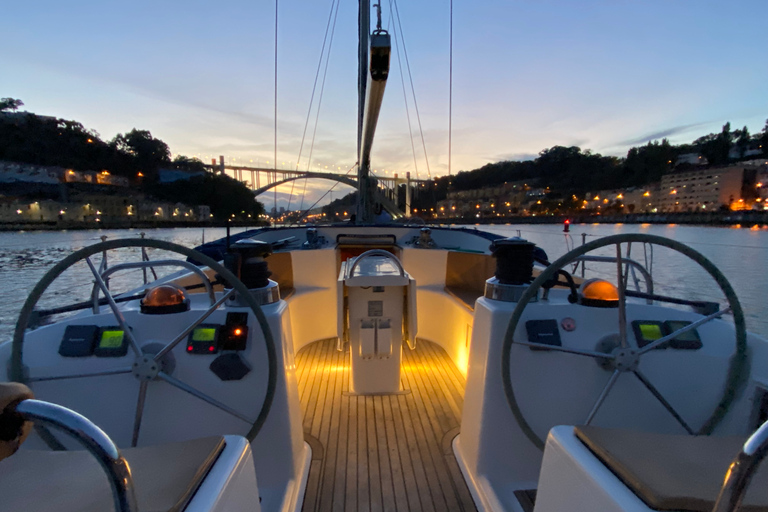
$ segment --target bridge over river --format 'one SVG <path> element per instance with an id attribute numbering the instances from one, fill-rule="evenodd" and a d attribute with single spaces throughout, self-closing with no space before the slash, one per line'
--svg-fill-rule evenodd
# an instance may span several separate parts
<path id="1" fill-rule="evenodd" d="M 228 175 L 244 183 L 258 196 L 279 185 L 302 179 L 323 179 L 337 182 L 356 188 L 357 184 L 357 175 L 328 172 L 320 172 L 228 165 L 222 161 L 218 164 L 205 166 L 209 171 Z M 406 205 L 409 206 L 411 197 L 418 192 L 418 188 L 429 180 L 412 179 L 409 172 L 404 177 L 400 177 L 396 174 L 392 177 L 375 176 L 377 183 L 376 195 L 378 200 L 388 212 L 394 216 L 409 216 L 409 208 L 404 212 L 397 207 L 397 200 L 398 186 L 406 185 Z"/>

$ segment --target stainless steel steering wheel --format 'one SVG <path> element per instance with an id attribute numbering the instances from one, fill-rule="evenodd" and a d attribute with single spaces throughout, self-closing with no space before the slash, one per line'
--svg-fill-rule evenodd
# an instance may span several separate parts
<path id="1" fill-rule="evenodd" d="M 252 425 L 245 437 L 252 441 L 263 426 L 273 402 L 276 384 L 277 370 L 275 342 L 263 311 L 246 287 L 235 275 L 211 258 L 197 251 L 169 242 L 142 238 L 107 241 L 78 250 L 64 259 L 48 271 L 32 290 L 22 308 L 17 321 L 13 340 L 10 373 L 11 380 L 24 383 L 133 373 L 139 382 L 139 392 L 133 428 L 132 446 L 136 446 L 141 426 L 144 406 L 149 382 L 161 380 Z M 89 266 L 98 287 L 105 297 L 110 309 L 127 338 L 134 360 L 131 366 L 86 374 L 50 376 L 29 378 L 26 374 L 23 359 L 24 337 L 37 303 L 50 284 L 68 268 L 82 260 Z M 212 303 L 209 308 L 160 349 L 151 353 L 144 352 L 136 339 L 105 282 L 103 274 L 96 269 L 89 257 L 109 250 L 129 247 L 154 248 L 178 253 L 215 271 L 230 288 L 215 302 L 212 287 L 203 273 L 204 282 Z M 215 311 L 235 292 L 251 309 L 259 324 L 265 340 L 268 359 L 268 370 L 266 394 L 262 407 L 255 416 L 238 411 L 175 377 L 163 365 L 163 358 L 191 332 Z M 140 268 L 144 266 L 158 266 L 158 262 L 125 263 L 122 268 Z M 189 270 L 189 262 L 181 260 L 175 263 Z M 165 266 L 173 263 L 164 261 Z M 195 271 L 198 275 L 203 272 Z"/>
<path id="2" fill-rule="evenodd" d="M 501 358 L 503 387 L 508 404 L 516 420 L 530 441 L 540 449 L 544 449 L 544 442 L 524 417 L 514 393 L 510 371 L 510 357 L 512 344 L 517 344 L 544 350 L 564 352 L 599 359 L 612 371 L 610 378 L 599 395 L 585 420 L 586 425 L 590 423 L 620 376 L 625 373 L 634 375 L 690 435 L 709 435 L 727 413 L 736 395 L 748 378 L 745 368 L 747 364 L 747 350 L 745 320 L 742 308 L 730 284 L 717 267 L 701 254 L 685 245 L 663 237 L 644 234 L 623 234 L 605 237 L 574 249 L 555 261 L 540 274 L 525 291 L 514 309 L 505 336 Z M 518 340 L 514 340 L 514 334 L 527 305 L 537 294 L 542 285 L 555 276 L 557 272 L 575 259 L 593 250 L 612 245 L 616 245 L 616 260 L 618 276 L 618 300 L 619 346 L 606 353 Z M 667 247 L 685 255 L 703 267 L 717 283 L 728 301 L 728 307 L 690 324 L 641 348 L 631 347 L 627 340 L 627 330 L 624 265 L 621 253 L 621 243 L 647 243 Z M 699 430 L 695 431 L 672 406 L 644 374 L 637 368 L 640 358 L 657 347 L 728 312 L 733 314 L 735 329 L 735 354 L 730 360 L 723 393 L 715 409 Z"/>

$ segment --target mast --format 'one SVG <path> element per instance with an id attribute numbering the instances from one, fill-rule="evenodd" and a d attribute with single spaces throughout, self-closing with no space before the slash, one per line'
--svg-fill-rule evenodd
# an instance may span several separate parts
<path id="1" fill-rule="evenodd" d="M 369 35 L 370 27 L 370 7 L 369 0 L 359 0 L 359 24 L 358 28 L 359 34 L 358 63 L 358 141 L 357 150 L 359 156 L 362 142 L 362 134 L 364 113 L 368 70 Z"/>
<path id="2" fill-rule="evenodd" d="M 359 98 L 358 141 L 358 196 L 357 223 L 372 223 L 374 218 L 373 208 L 374 202 L 375 179 L 370 176 L 370 154 L 389 69 L 391 45 L 389 34 L 381 28 L 381 11 L 380 4 L 376 5 L 378 11 L 377 28 L 369 38 L 370 22 L 370 9 L 369 0 L 360 0 L 359 29 L 359 75 L 358 80 Z"/>

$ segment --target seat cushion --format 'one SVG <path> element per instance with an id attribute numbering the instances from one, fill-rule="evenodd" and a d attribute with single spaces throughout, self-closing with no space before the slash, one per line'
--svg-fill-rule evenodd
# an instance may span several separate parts
<path id="1" fill-rule="evenodd" d="M 658 510 L 711 511 L 731 462 L 741 449 L 746 439 L 742 437 L 724 437 L 671 435 L 587 426 L 579 426 L 574 429 L 576 436 L 620 479 L 651 508 Z M 768 486 L 764 485 L 768 478 L 768 467 L 764 466 L 756 473 L 740 510 L 746 512 L 768 512 Z"/>
<path id="2" fill-rule="evenodd" d="M 0 509 L 6 510 L 77 512 L 112 510 L 112 493 L 106 475 L 94 457 L 86 451 L 56 451 L 21 450 L 0 464 Z M 208 437 L 188 441 L 152 446 L 125 449 L 121 451 L 127 460 L 133 476 L 139 510 L 143 512 L 178 511 L 184 509 L 226 445 L 223 437 Z"/>

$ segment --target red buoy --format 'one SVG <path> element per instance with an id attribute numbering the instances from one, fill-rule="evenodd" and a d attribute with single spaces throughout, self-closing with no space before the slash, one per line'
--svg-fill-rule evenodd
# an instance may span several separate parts
<path id="1" fill-rule="evenodd" d="M 570 221 L 569 219 L 565 219 L 564 221 L 563 228 L 563 232 L 565 233 L 569 233 L 570 225 Z"/>

